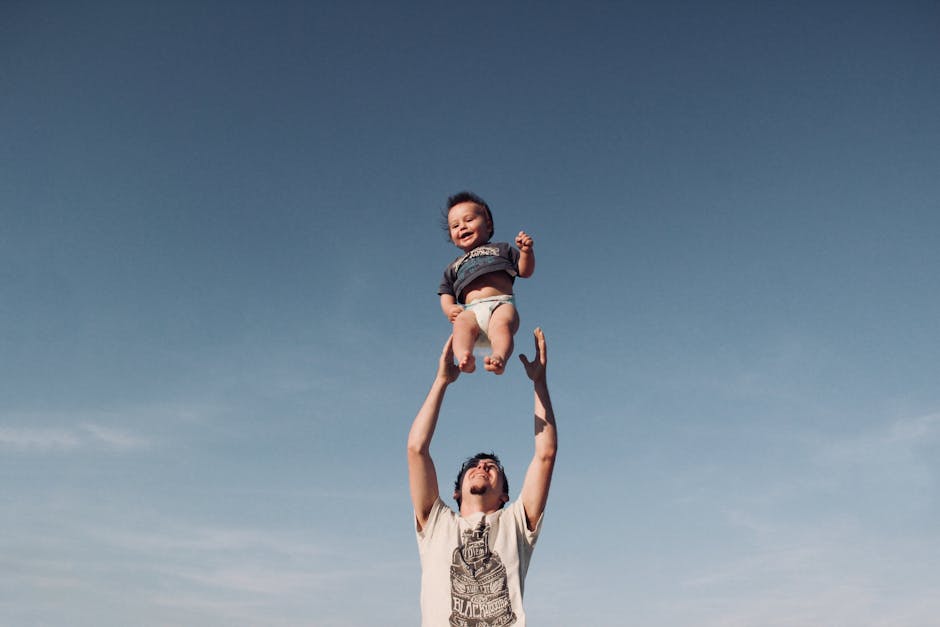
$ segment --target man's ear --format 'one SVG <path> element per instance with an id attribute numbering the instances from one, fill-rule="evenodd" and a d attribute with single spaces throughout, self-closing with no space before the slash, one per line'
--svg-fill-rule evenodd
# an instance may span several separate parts
<path id="1" fill-rule="evenodd" d="M 459 491 L 455 490 L 453 494 L 453 497 L 455 501 L 458 501 L 460 495 Z"/>
<path id="2" fill-rule="evenodd" d="M 504 493 L 503 492 L 500 496 L 500 500 L 503 505 L 509 501 L 509 495 Z"/>

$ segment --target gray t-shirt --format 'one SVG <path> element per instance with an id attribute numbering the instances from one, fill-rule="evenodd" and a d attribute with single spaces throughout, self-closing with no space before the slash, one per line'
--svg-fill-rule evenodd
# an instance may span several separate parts
<path id="1" fill-rule="evenodd" d="M 445 269 L 442 281 L 439 287 L 438 295 L 447 294 L 454 296 L 459 303 L 464 303 L 463 292 L 469 283 L 478 277 L 492 272 L 505 271 L 514 281 L 518 273 L 519 251 L 508 243 L 501 242 L 483 244 L 460 256 Z"/>

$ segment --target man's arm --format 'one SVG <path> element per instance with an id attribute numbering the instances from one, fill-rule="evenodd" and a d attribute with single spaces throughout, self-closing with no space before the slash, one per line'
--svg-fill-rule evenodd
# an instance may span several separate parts
<path id="1" fill-rule="evenodd" d="M 455 364 L 451 336 L 445 345 L 440 359 L 438 371 L 429 393 L 415 418 L 408 436 L 407 452 L 409 471 L 409 483 L 418 529 L 422 530 L 427 522 L 432 506 L 440 494 L 436 472 L 429 450 L 437 422 L 447 386 L 459 377 L 459 370 Z"/>
<path id="2" fill-rule="evenodd" d="M 520 497 L 524 505 L 529 531 L 534 530 L 546 506 L 557 450 L 557 434 L 554 415 L 546 379 L 547 358 L 545 337 L 541 329 L 537 328 L 534 332 L 536 347 L 535 359 L 531 362 L 523 355 L 519 355 L 528 376 L 534 383 L 535 453 L 526 474 Z"/>

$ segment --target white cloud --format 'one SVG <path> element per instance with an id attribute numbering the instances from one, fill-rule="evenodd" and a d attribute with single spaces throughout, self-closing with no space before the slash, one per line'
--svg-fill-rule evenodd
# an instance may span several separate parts
<path id="1" fill-rule="evenodd" d="M 940 583 L 935 566 L 940 545 L 935 530 L 937 463 L 936 449 L 940 444 L 940 412 L 894 419 L 855 429 L 850 435 L 790 439 L 799 445 L 790 452 L 798 464 L 768 471 L 757 486 L 731 483 L 741 489 L 724 497 L 717 492 L 712 503 L 723 504 L 725 550 L 702 563 L 682 565 L 679 600 L 667 611 L 654 611 L 661 621 L 651 620 L 645 624 L 696 624 L 705 627 L 800 627 L 804 625 L 855 625 L 861 627 L 925 627 L 935 625 L 940 606 L 935 590 Z"/>
<path id="2" fill-rule="evenodd" d="M 58 451 L 72 450 L 79 447 L 82 443 L 82 438 L 72 430 L 63 429 L 0 427 L 0 446 L 21 450 Z"/>
<path id="3" fill-rule="evenodd" d="M 145 447 L 149 445 L 149 440 L 132 434 L 125 431 L 99 425 L 95 424 L 84 424 L 83 429 L 91 438 L 94 442 L 103 444 L 108 448 L 121 451 L 135 449 Z"/>
<path id="4" fill-rule="evenodd" d="M 832 479 L 834 488 L 844 489 L 850 486 L 864 486 L 867 491 L 876 486 L 895 495 L 917 495 L 919 501 L 928 495 L 936 481 L 937 457 L 931 450 L 940 446 L 940 414 L 934 413 L 916 417 L 899 419 L 893 422 L 872 427 L 851 437 L 822 442 L 817 445 L 814 455 L 816 464 Z"/>
<path id="5" fill-rule="evenodd" d="M 940 412 L 917 417 L 900 419 L 890 424 L 873 428 L 856 436 L 830 443 L 821 448 L 820 455 L 822 459 L 837 462 L 847 462 L 865 464 L 888 459 L 893 460 L 906 459 L 916 454 L 916 449 L 920 446 L 940 441 Z"/>
<path id="6" fill-rule="evenodd" d="M 143 435 L 135 425 L 146 425 L 146 430 L 170 430 L 212 420 L 221 410 L 217 405 L 165 403 L 150 405 L 119 407 L 114 409 L 59 411 L 29 411 L 5 412 L 0 415 L 0 449 L 43 452 L 62 452 L 88 449 L 101 451 L 124 452 L 151 447 L 155 442 L 153 435 Z"/>
<path id="7" fill-rule="evenodd" d="M 934 559 L 923 551 L 931 539 L 892 536 L 870 531 L 849 520 L 836 516 L 822 520 L 794 522 L 762 520 L 757 534 L 746 536 L 750 549 L 737 556 L 716 560 L 684 579 L 677 612 L 678 624 L 690 624 L 690 616 L 698 616 L 697 624 L 711 627 L 761 625 L 769 627 L 793 627 L 807 625 L 852 625 L 878 627 L 896 626 L 927 627 L 940 608 L 933 592 L 940 581 L 931 565 Z M 746 528 L 754 528 L 753 523 L 747 521 Z"/>
<path id="8" fill-rule="evenodd" d="M 0 448 L 8 448 L 21 451 L 62 452 L 88 448 L 101 449 L 121 452 L 149 446 L 149 439 L 125 431 L 95 424 L 85 424 L 78 428 L 0 427 Z"/>
<path id="9" fill-rule="evenodd" d="M 175 571 L 174 575 L 199 585 L 231 593 L 271 596 L 289 596 L 301 592 L 312 593 L 322 586 L 324 582 L 334 578 L 328 573 L 306 570 L 296 570 L 280 567 L 266 567 L 258 564 L 246 563 L 226 568 L 201 571 Z"/>
<path id="10" fill-rule="evenodd" d="M 245 529 L 206 527 L 179 527 L 172 530 L 148 533 L 126 532 L 114 530 L 101 534 L 101 541 L 124 550 L 139 552 L 149 552 L 166 555 L 175 552 L 186 554 L 196 552 L 230 554 L 234 551 L 241 551 L 307 558 L 311 558 L 322 554 L 324 550 L 317 546 L 291 539 L 281 534 Z"/>

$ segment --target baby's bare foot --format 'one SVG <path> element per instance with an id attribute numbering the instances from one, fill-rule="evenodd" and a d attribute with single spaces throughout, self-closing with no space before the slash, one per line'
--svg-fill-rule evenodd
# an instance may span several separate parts
<path id="1" fill-rule="evenodd" d="M 472 352 L 462 355 L 458 361 L 458 366 L 461 372 L 467 373 L 471 373 L 475 371 L 475 358 Z"/>
<path id="2" fill-rule="evenodd" d="M 491 355 L 484 358 L 484 366 L 486 370 L 498 375 L 503 374 L 505 367 L 505 361 L 503 357 L 496 355 Z"/>

